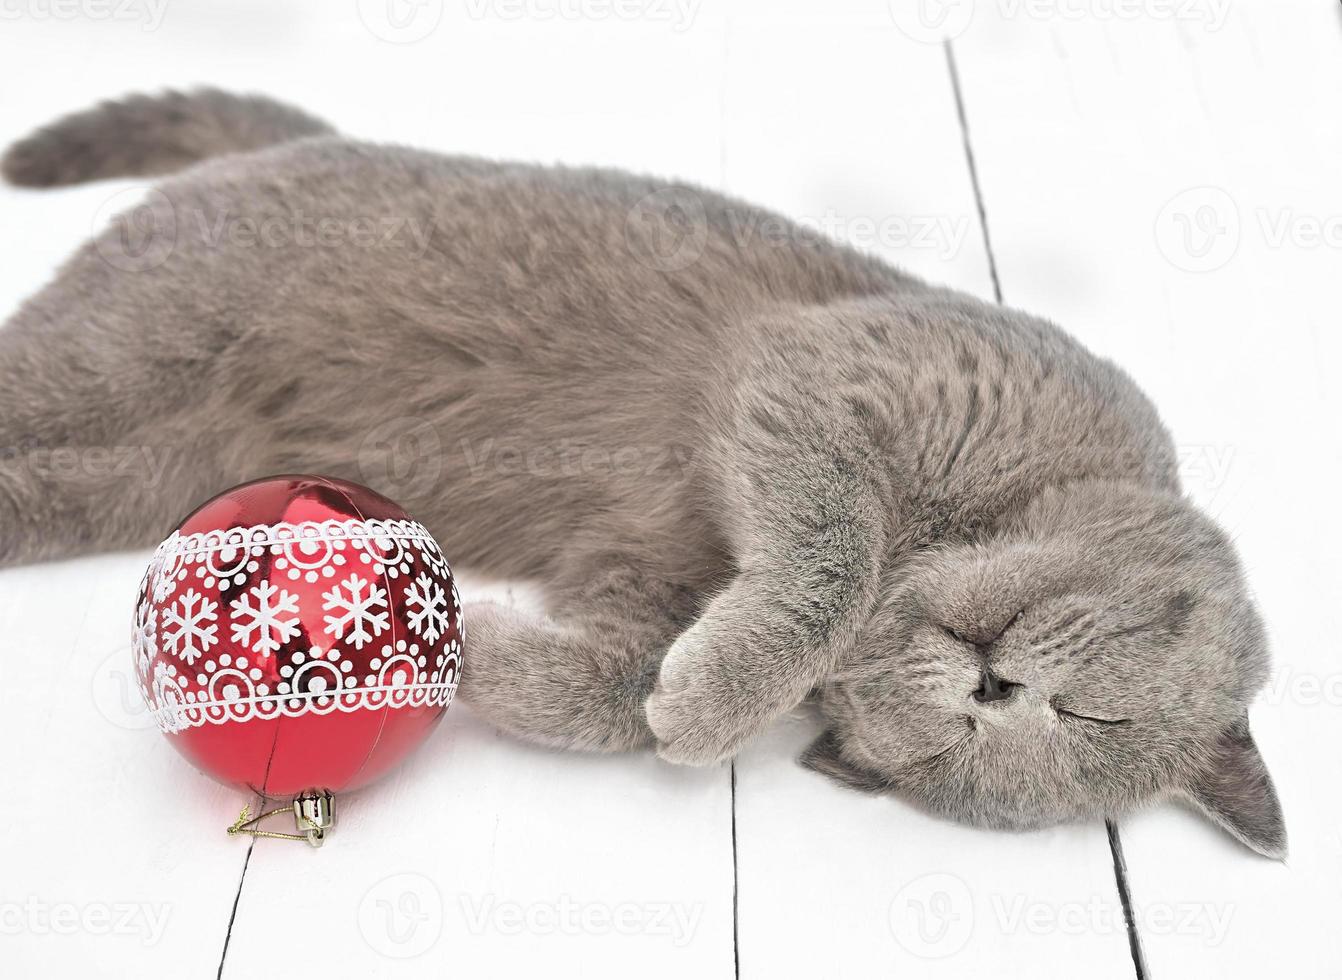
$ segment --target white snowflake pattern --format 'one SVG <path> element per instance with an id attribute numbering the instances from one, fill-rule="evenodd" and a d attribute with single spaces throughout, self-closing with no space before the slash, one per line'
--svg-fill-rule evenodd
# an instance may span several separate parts
<path id="1" fill-rule="evenodd" d="M 389 613 L 386 609 L 386 591 L 355 574 L 330 591 L 322 594 L 325 600 L 324 610 L 341 610 L 339 615 L 325 616 L 326 632 L 338 639 L 346 639 L 345 630 L 351 628 L 347 640 L 359 650 L 389 627 Z M 348 597 L 342 593 L 342 588 L 348 593 Z M 381 612 L 374 611 L 379 607 L 383 608 Z"/>
<path id="2" fill-rule="evenodd" d="M 156 650 L 155 641 L 158 612 L 147 599 L 139 604 L 133 631 L 133 648 L 136 661 L 141 673 L 147 677 Z"/>
<path id="3" fill-rule="evenodd" d="M 432 579 L 427 573 L 421 572 L 417 578 L 404 592 L 407 606 L 417 606 L 418 610 L 410 610 L 408 617 L 410 627 L 431 645 L 450 628 L 451 616 L 445 594 L 440 583 Z"/>
<path id="4" fill-rule="evenodd" d="M 232 625 L 232 641 L 250 645 L 251 651 L 263 654 L 273 652 L 300 632 L 298 618 L 281 618 L 284 613 L 298 613 L 298 597 L 263 579 L 258 585 L 252 587 L 241 597 L 231 601 L 234 619 Z M 255 631 L 257 636 L 254 644 L 251 638 Z M 251 597 L 258 601 L 253 607 Z"/>
<path id="5" fill-rule="evenodd" d="M 189 588 L 184 594 L 163 612 L 162 625 L 162 636 L 168 651 L 191 666 L 203 654 L 208 653 L 210 647 L 218 642 L 217 603 Z"/>

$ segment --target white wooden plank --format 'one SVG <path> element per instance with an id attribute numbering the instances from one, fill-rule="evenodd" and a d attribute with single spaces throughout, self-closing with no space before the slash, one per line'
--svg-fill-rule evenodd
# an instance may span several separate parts
<path id="1" fill-rule="evenodd" d="M 847 791 L 801 769 L 794 760 L 822 730 L 816 720 L 799 711 L 739 757 L 736 764 L 741 976 L 808 975 L 857 979 L 880 975 L 944 977 L 1132 977 L 1132 966 L 1103 825 L 1066 826 L 1035 833 L 1008 834 L 965 827 L 922 814 L 900 801 Z"/>
<path id="2" fill-rule="evenodd" d="M 1129 368 L 1159 404 L 1184 453 L 1189 490 L 1234 532 L 1267 619 L 1278 665 L 1273 685 L 1250 713 L 1256 736 L 1276 779 L 1291 836 L 1292 856 L 1286 867 L 1255 857 L 1193 815 L 1166 806 L 1123 821 L 1123 837 L 1141 933 L 1152 974 L 1180 976 L 1330 975 L 1342 955 L 1336 928 L 1342 860 L 1335 816 L 1342 804 L 1342 766 L 1335 751 L 1342 729 L 1336 652 L 1339 532 L 1330 522 L 1340 461 L 1332 426 L 1340 405 L 1332 380 L 1342 365 L 1336 334 L 1336 277 L 1342 197 L 1334 171 L 1342 140 L 1336 101 L 1342 82 L 1336 10 L 1301 2 L 1239 2 L 1219 31 L 1189 21 L 1009 18 L 985 9 L 956 44 L 1006 300 L 1053 317 Z M 1307 238 L 1311 222 L 1333 223 L 1332 245 Z M 1287 218 L 1296 237 L 1274 237 Z"/>
<path id="3" fill-rule="evenodd" d="M 730 193 L 780 211 L 809 227 L 882 257 L 909 272 L 991 298 L 987 259 L 965 166 L 943 55 L 939 47 L 913 43 L 896 29 L 883 4 L 848 0 L 819 10 L 815 4 L 750 1 L 733 4 L 726 39 L 722 98 L 724 127 L 723 186 Z"/>
<path id="4" fill-rule="evenodd" d="M 181 975 L 211 975 L 216 968 L 242 867 L 242 853 L 223 842 L 221 817 L 231 804 L 229 792 L 191 770 L 146 717 L 133 681 L 129 615 L 148 554 L 101 558 L 0 572 L 0 770 L 5 780 L 0 822 L 0 957 L 8 976 L 94 972 L 107 978 L 143 978 L 147 962 L 168 963 Z"/>
<path id="5" fill-rule="evenodd" d="M 459 975 L 508 978 L 542 973 L 559 977 L 614 976 L 634 967 L 648 977 L 729 976 L 732 964 L 731 803 L 721 772 L 670 767 L 651 756 L 585 756 L 520 745 L 471 716 L 468 706 L 455 703 L 431 741 L 388 780 L 340 802 L 338 832 L 321 851 L 264 840 L 253 851 L 223 976 L 249 977 L 262 970 L 301 971 L 311 960 L 310 940 L 351 975 L 385 977 Z M 463 576 L 463 598 L 496 597 Z"/>
<path id="6" fill-rule="evenodd" d="M 1132 970 L 1103 826 L 1066 827 L 1031 835 L 997 835 L 928 818 L 898 800 L 860 796 L 801 769 L 794 760 L 819 728 L 801 716 L 791 720 L 743 753 L 736 761 L 740 971 L 743 977 L 797 976 L 866 977 L 900 971 L 916 976 L 1131 976 Z M 929 218 L 934 227 L 965 228 L 958 243 L 944 236 L 930 250 L 892 236 L 874 251 L 919 274 L 991 299 L 992 287 L 942 47 L 918 43 L 896 29 L 883 4 L 844 4 L 827 20 L 800 4 L 760 5 L 738 10 L 731 23 L 726 78 L 726 171 L 730 189 L 805 219 L 829 212 L 878 224 L 892 218 Z"/>
<path id="7" fill-rule="evenodd" d="M 0 960 L 14 974 L 90 971 L 111 978 L 142 978 L 149 962 L 166 962 L 183 974 L 210 975 L 218 967 L 246 853 L 221 841 L 220 816 L 234 809 L 234 794 L 195 771 L 177 754 L 145 715 L 134 686 L 129 639 L 130 611 L 149 553 L 143 552 L 0 571 L 0 768 L 8 782 L 0 812 Z M 48 192 L 21 191 L 0 184 L 0 210 L 7 233 L 0 236 L 0 320 L 44 283 L 93 230 L 95 217 L 110 196 L 135 186 L 128 180 Z M 81 86 L 45 86 L 30 99 L 6 99 L 0 107 L 4 144 L 51 117 L 103 95 L 92 78 Z M 53 44 L 31 44 L 22 22 L 6 22 L 0 59 L 16 73 L 52 58 Z"/>

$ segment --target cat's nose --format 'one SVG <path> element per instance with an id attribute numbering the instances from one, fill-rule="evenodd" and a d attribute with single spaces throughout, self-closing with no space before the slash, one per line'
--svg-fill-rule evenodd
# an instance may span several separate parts
<path id="1" fill-rule="evenodd" d="M 987 703 L 1010 699 L 1020 684 L 999 678 L 989 667 L 985 666 L 982 673 L 980 686 L 972 692 L 972 696 L 977 703 Z"/>

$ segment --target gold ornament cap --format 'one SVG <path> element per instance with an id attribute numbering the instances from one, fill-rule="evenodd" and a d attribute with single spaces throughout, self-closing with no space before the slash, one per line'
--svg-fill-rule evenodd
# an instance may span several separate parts
<path id="1" fill-rule="evenodd" d="M 251 816 L 250 806 L 244 806 L 238 818 L 227 830 L 229 837 L 243 834 L 259 838 L 305 841 L 313 847 L 321 847 L 328 832 L 333 828 L 335 821 L 335 797 L 330 791 L 323 789 L 311 789 L 299 794 L 289 806 L 281 807 L 264 812 L 255 818 Z M 292 834 L 259 830 L 256 825 L 269 817 L 287 811 L 293 813 L 298 833 Z"/>

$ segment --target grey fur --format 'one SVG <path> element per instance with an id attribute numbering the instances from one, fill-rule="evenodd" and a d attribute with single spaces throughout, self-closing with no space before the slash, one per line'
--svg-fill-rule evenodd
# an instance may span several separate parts
<path id="1" fill-rule="evenodd" d="M 1179 493 L 1172 443 L 1149 402 L 1125 374 L 1044 321 L 925 284 L 759 210 L 707 191 L 606 171 L 503 164 L 310 135 L 307 116 L 208 93 L 108 106 L 58 126 L 10 155 L 41 183 L 168 164 L 144 138 L 253 104 L 267 143 L 290 121 L 290 144 L 208 161 L 164 182 L 142 207 L 88 245 L 0 331 L 0 446 L 14 447 L 0 473 L 0 564 L 154 543 L 191 504 L 236 482 L 278 471 L 318 471 L 365 482 L 400 499 L 465 566 L 541 581 L 549 594 L 546 618 L 475 605 L 463 694 L 508 732 L 550 744 L 612 751 L 655 743 L 668 760 L 699 765 L 725 759 L 776 717 L 814 693 L 830 726 L 804 761 L 853 787 L 895 792 L 952 818 L 1014 828 L 1117 812 L 1156 798 L 1185 797 L 1264 855 L 1285 854 L 1283 818 L 1244 715 L 1268 668 L 1263 632 L 1229 541 Z M 54 446 L 149 449 L 161 473 L 33 465 Z M 321 247 L 295 233 L 302 214 L 347 229 L 360 219 L 427 233 Z M 367 465 L 367 447 L 402 436 L 432 447 L 419 476 Z M 236 124 L 196 141 L 178 159 L 255 146 Z M 106 144 L 125 105 L 135 105 L 129 159 Z M 977 702 L 984 664 L 1013 686 L 1009 697 Z M 278 244 L 217 230 L 279 227 Z"/>

